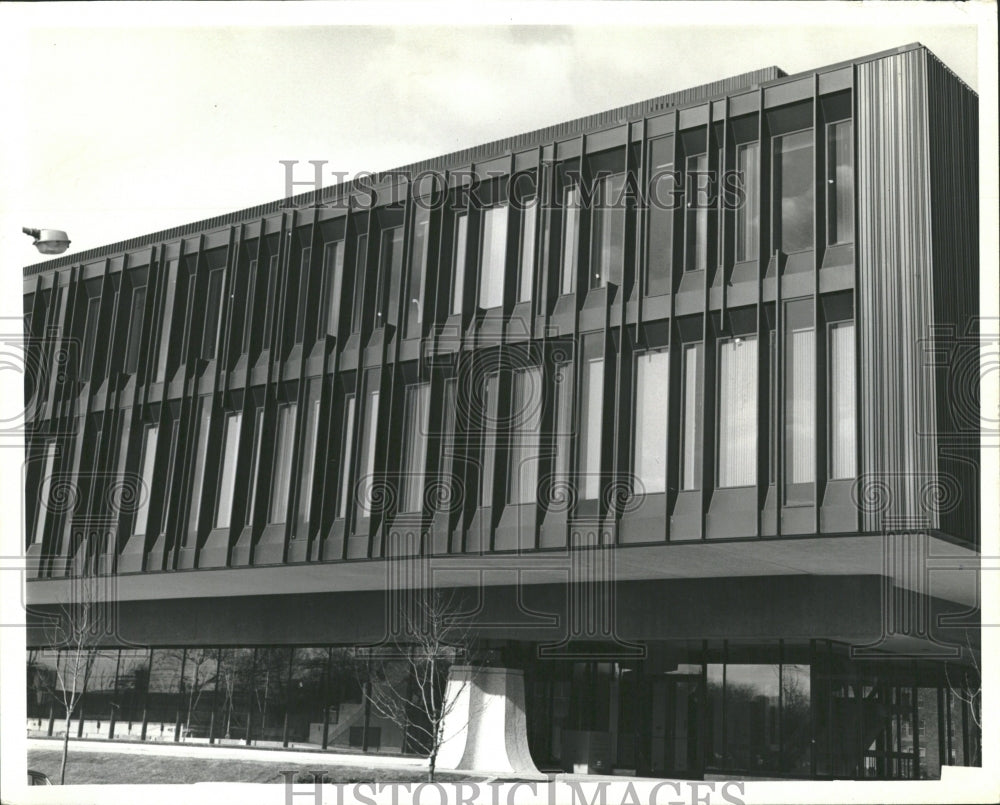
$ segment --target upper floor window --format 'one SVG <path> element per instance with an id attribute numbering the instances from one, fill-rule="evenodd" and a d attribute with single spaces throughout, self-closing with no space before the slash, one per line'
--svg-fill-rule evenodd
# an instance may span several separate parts
<path id="1" fill-rule="evenodd" d="M 483 211 L 481 241 L 482 245 L 479 308 L 486 309 L 500 307 L 503 303 L 504 277 L 505 269 L 508 209 L 508 205 L 497 205 Z"/>
<path id="2" fill-rule="evenodd" d="M 88 283 L 83 334 L 81 349 L 81 379 L 91 380 L 95 354 L 100 316 L 101 297 L 99 283 Z"/>
<path id="3" fill-rule="evenodd" d="M 670 278 L 673 250 L 673 225 L 676 185 L 673 169 L 673 136 L 652 140 L 649 145 L 650 175 L 648 182 L 648 200 L 647 209 L 648 233 L 647 268 L 645 292 L 650 296 L 662 295 L 670 292 Z"/>
<path id="4" fill-rule="evenodd" d="M 424 206 L 417 204 L 414 224 L 413 239 L 407 294 L 409 300 L 405 312 L 405 334 L 407 338 L 420 338 L 425 298 L 428 248 L 430 243 L 429 228 L 430 210 Z"/>
<path id="5" fill-rule="evenodd" d="M 209 444 L 211 416 L 211 397 L 203 397 L 201 404 L 199 417 L 195 424 L 195 429 L 192 435 L 194 447 L 194 472 L 191 485 L 190 506 L 188 516 L 188 534 L 195 533 L 199 527 L 205 468 Z"/>
<path id="6" fill-rule="evenodd" d="M 579 489 L 582 499 L 596 499 L 600 494 L 601 452 L 602 435 L 604 427 L 602 410 L 604 382 L 604 362 L 602 358 L 594 358 L 583 361 L 582 370 L 579 453 L 578 472 L 581 478 Z"/>
<path id="7" fill-rule="evenodd" d="M 278 430 L 275 445 L 274 468 L 268 521 L 273 524 L 286 522 L 287 518 L 292 469 L 292 460 L 294 449 L 294 435 L 297 407 L 296 403 L 285 403 L 278 408 Z"/>
<path id="8" fill-rule="evenodd" d="M 777 225 L 777 246 L 786 254 L 814 248 L 814 220 L 813 131 L 811 129 L 773 138 L 773 183 L 774 215 Z"/>
<path id="9" fill-rule="evenodd" d="M 787 502 L 804 502 L 812 499 L 812 484 L 815 478 L 815 446 L 816 442 L 815 397 L 815 334 L 811 302 L 799 301 L 787 304 L 784 361 L 785 418 L 784 423 L 785 464 L 784 469 Z M 799 488 L 800 483 L 809 487 Z"/>
<path id="10" fill-rule="evenodd" d="M 683 344 L 681 374 L 682 390 L 681 413 L 681 459 L 680 474 L 681 490 L 695 490 L 701 488 L 702 466 L 702 442 L 704 405 L 703 396 L 703 344 L 699 342 Z"/>
<path id="11" fill-rule="evenodd" d="M 310 287 L 312 255 L 312 248 L 307 246 L 301 250 L 298 278 L 298 291 L 297 310 L 294 333 L 295 344 L 303 343 L 306 331 L 310 297 L 315 294 L 315 288 Z"/>
<path id="12" fill-rule="evenodd" d="M 756 482 L 757 444 L 757 338 L 754 334 L 723 339 L 718 346 L 719 363 L 718 376 L 718 483 L 719 488 L 730 487 L 753 486 Z"/>
<path id="13" fill-rule="evenodd" d="M 623 194 L 625 174 L 619 173 L 600 178 L 595 189 L 597 205 L 592 216 L 592 236 L 590 289 L 606 286 L 610 282 L 620 286 L 622 279 L 622 268 L 624 257 L 625 208 Z"/>
<path id="14" fill-rule="evenodd" d="M 135 373 L 138 366 L 147 291 L 144 279 L 140 284 L 133 285 L 131 295 L 128 331 L 124 371 L 129 374 Z"/>
<path id="15" fill-rule="evenodd" d="M 850 479 L 856 477 L 856 402 L 855 357 L 855 326 L 853 320 L 830 324 L 828 336 L 830 358 L 829 362 L 830 412 L 830 427 L 829 446 L 831 479 Z"/>
<path id="16" fill-rule="evenodd" d="M 330 334 L 335 335 L 338 329 L 343 281 L 344 255 L 344 241 L 337 241 L 331 243 L 327 243 L 324 249 L 323 266 L 323 287 L 318 330 L 320 335 Z"/>
<path id="17" fill-rule="evenodd" d="M 209 271 L 204 326 L 200 356 L 206 360 L 213 360 L 216 355 L 220 329 L 222 304 L 222 294 L 224 275 L 224 269 L 220 267 Z"/>
<path id="18" fill-rule="evenodd" d="M 247 524 L 253 524 L 259 483 L 259 473 L 263 449 L 264 423 L 264 409 L 262 405 L 256 407 L 254 418 L 254 427 L 252 435 L 252 451 L 250 465 L 250 473 L 247 506 L 245 516 Z"/>
<path id="19" fill-rule="evenodd" d="M 57 451 L 57 442 L 49 439 L 45 444 L 45 457 L 43 465 L 37 509 L 38 513 L 35 522 L 32 543 L 41 544 L 44 539 L 48 514 L 51 503 L 50 499 Z"/>
<path id="20" fill-rule="evenodd" d="M 155 375 L 156 382 L 164 382 L 167 368 L 171 338 L 171 328 L 176 297 L 178 274 L 178 260 L 174 259 L 168 261 L 166 268 L 166 277 L 164 285 L 164 299 L 159 347 L 157 353 Z"/>
<path id="21" fill-rule="evenodd" d="M 463 301 L 466 260 L 468 227 L 468 214 L 460 213 L 455 220 L 454 245 L 453 244 L 451 314 L 457 314 L 461 313 Z"/>
<path id="22" fill-rule="evenodd" d="M 279 277 L 278 273 L 279 255 L 275 253 L 269 257 L 268 263 L 267 278 L 265 286 L 265 295 L 263 301 L 265 311 L 262 335 L 262 350 L 269 350 L 272 343 L 272 334 L 275 312 L 277 305 L 278 287 Z"/>
<path id="23" fill-rule="evenodd" d="M 828 124 L 826 149 L 827 163 L 827 240 L 830 245 L 853 242 L 854 237 L 853 127 L 850 119 Z"/>
<path id="24" fill-rule="evenodd" d="M 379 270 L 379 307 L 376 312 L 376 328 L 382 327 L 387 322 L 394 323 L 398 312 L 399 295 L 402 278 L 403 242 L 403 229 L 401 225 L 382 231 Z"/>
<path id="25" fill-rule="evenodd" d="M 373 505 L 372 495 L 374 484 L 374 479 L 376 456 L 377 429 L 379 402 L 379 391 L 374 390 L 368 393 L 368 398 L 363 415 L 364 417 L 360 448 L 361 452 L 359 464 L 358 497 L 359 508 L 358 513 L 359 518 L 367 518 L 371 516 Z"/>
<path id="26" fill-rule="evenodd" d="M 562 210 L 563 216 L 562 239 L 562 262 L 560 286 L 560 294 L 574 293 L 576 280 L 578 247 L 579 235 L 580 192 L 578 185 L 572 184 L 564 188 Z"/>
<path id="27" fill-rule="evenodd" d="M 655 493 L 664 492 L 666 487 L 667 433 L 667 416 L 666 406 L 669 377 L 669 354 L 665 349 L 640 355 L 636 359 L 636 374 L 634 452 L 633 472 L 637 481 L 636 493 Z"/>
<path id="28" fill-rule="evenodd" d="M 709 212 L 711 208 L 711 184 L 708 172 L 708 154 L 687 156 L 685 167 L 686 212 L 685 219 L 685 271 L 697 271 L 706 270 L 708 263 L 708 246 Z"/>
<path id="29" fill-rule="evenodd" d="M 510 483 L 509 503 L 519 504 L 535 502 L 537 495 L 538 467 L 542 409 L 542 391 L 541 368 L 533 367 L 515 372 L 513 376 L 513 408 L 511 414 L 511 438 L 509 475 Z"/>
<path id="30" fill-rule="evenodd" d="M 481 416 L 480 471 L 480 505 L 484 507 L 492 506 L 493 502 L 494 467 L 496 454 L 499 384 L 499 374 L 493 373 L 486 377 Z"/>
<path id="31" fill-rule="evenodd" d="M 743 191 L 742 199 L 736 210 L 736 261 L 756 261 L 759 251 L 759 227 L 760 213 L 759 206 L 760 184 L 760 142 L 743 143 L 737 146 L 737 170 L 741 178 Z"/>
<path id="32" fill-rule="evenodd" d="M 140 479 L 141 485 L 138 498 L 139 503 L 136 511 L 133 530 L 134 535 L 146 535 L 150 502 L 154 493 L 154 474 L 158 433 L 158 425 L 150 424 L 145 427 L 140 463 L 141 469 Z"/>
<path id="33" fill-rule="evenodd" d="M 555 375 L 555 449 L 552 484 L 560 485 L 568 483 L 571 465 L 570 460 L 573 436 L 572 415 L 573 391 L 573 363 L 568 362 L 558 365 Z"/>
<path id="34" fill-rule="evenodd" d="M 402 512 L 417 512 L 422 510 L 426 461 L 428 452 L 430 397 L 430 384 L 425 382 L 406 387 L 403 457 L 400 498 Z"/>
<path id="35" fill-rule="evenodd" d="M 226 419 L 219 485 L 214 526 L 216 528 L 226 528 L 230 526 L 237 472 L 242 414 L 236 412 L 227 415 Z"/>
<path id="36" fill-rule="evenodd" d="M 524 202 L 524 206 L 521 215 L 518 302 L 526 302 L 531 300 L 533 287 L 535 243 L 538 209 L 538 203 L 537 198 L 531 198 Z"/>
<path id="37" fill-rule="evenodd" d="M 347 507 L 350 496 L 350 481 L 352 464 L 354 437 L 355 407 L 355 397 L 353 394 L 346 397 L 343 419 L 342 443 L 340 461 L 340 479 L 339 498 L 337 508 L 337 517 L 341 519 L 345 518 L 347 513 Z"/>
<path id="38" fill-rule="evenodd" d="M 301 469 L 298 482 L 298 513 L 295 536 L 300 537 L 307 537 L 312 516 L 312 508 L 314 485 L 314 469 L 316 465 L 321 400 L 319 396 L 320 390 L 318 383 L 312 381 L 310 385 L 305 425 L 304 444 L 301 454 Z"/>
<path id="39" fill-rule="evenodd" d="M 355 258 L 351 328 L 352 334 L 361 332 L 364 307 L 364 287 L 366 279 L 367 263 L 367 251 L 368 239 L 367 234 L 360 234 L 357 240 L 357 250 Z"/>

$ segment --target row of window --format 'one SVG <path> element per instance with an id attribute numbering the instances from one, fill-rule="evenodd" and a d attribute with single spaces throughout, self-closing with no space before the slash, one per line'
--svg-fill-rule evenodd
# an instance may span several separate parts
<path id="1" fill-rule="evenodd" d="M 294 534 L 307 535 L 319 489 L 325 488 L 325 512 L 360 523 L 373 515 L 382 472 L 395 474 L 397 512 L 427 511 L 427 482 L 438 477 L 451 486 L 454 473 L 464 474 L 465 495 L 475 495 L 478 506 L 535 503 L 546 489 L 569 491 L 580 501 L 598 500 L 608 479 L 615 428 L 604 408 L 616 362 L 585 348 L 579 361 L 558 364 L 549 378 L 541 365 L 522 367 L 505 376 L 499 370 L 483 372 L 469 400 L 454 376 L 433 389 L 431 381 L 410 382 L 403 388 L 402 410 L 382 409 L 382 390 L 372 374 L 360 388 L 351 383 L 324 405 L 320 380 L 309 381 L 302 399 L 281 397 L 273 410 L 260 398 L 227 411 L 214 411 L 211 397 L 201 397 L 188 435 L 176 416 L 145 424 L 139 446 L 130 448 L 128 419 L 120 426 L 114 472 L 137 472 L 146 491 L 132 521 L 132 534 L 148 533 L 151 508 L 162 523 L 171 511 L 174 480 L 182 476 L 190 494 L 185 530 L 189 534 L 221 529 L 253 523 L 295 523 Z M 786 303 L 785 343 L 780 349 L 771 330 L 764 348 L 755 333 L 716 338 L 710 366 L 701 340 L 646 349 L 635 355 L 631 381 L 631 484 L 636 495 L 664 493 L 673 476 L 677 491 L 757 486 L 759 466 L 769 467 L 768 483 L 775 484 L 781 462 L 785 505 L 812 503 L 822 443 L 826 480 L 853 479 L 856 474 L 855 326 L 851 320 L 825 321 L 819 357 L 810 299 Z M 45 445 L 34 540 L 43 539 L 57 460 L 57 441 Z M 98 458 L 103 436 L 90 425 L 82 456 Z M 705 434 L 706 382 L 713 384 L 713 431 Z M 762 388 L 769 399 L 766 418 L 757 415 Z M 193 464 L 182 475 L 183 437 Z M 707 476 L 702 456 L 707 446 L 715 459 Z M 378 436 L 385 432 L 396 434 L 381 448 Z M 825 374 L 823 395 L 816 394 L 821 370 Z M 506 465 L 503 476 L 496 477 L 498 462 Z"/>
<path id="2" fill-rule="evenodd" d="M 319 225 L 261 237 L 242 243 L 236 261 L 229 261 L 225 247 L 165 260 L 161 272 L 142 267 L 84 281 L 73 305 L 63 302 L 56 318 L 81 346 L 79 378 L 94 379 L 116 369 L 162 383 L 193 358 L 212 360 L 225 353 L 231 367 L 244 354 L 252 361 L 278 347 L 285 358 L 295 344 L 310 344 L 323 335 L 364 334 L 398 321 L 406 339 L 428 334 L 426 309 L 446 316 L 530 301 L 539 290 L 547 298 L 603 287 L 625 283 L 626 220 L 635 213 L 622 150 L 588 159 L 593 181 L 579 181 L 580 160 L 560 164 L 553 175 L 559 204 L 550 210 L 542 206 L 535 173 L 524 174 L 524 189 L 495 179 L 477 197 L 482 205 L 435 212 L 415 204 L 408 251 L 402 208 L 387 208 Z M 728 148 L 719 133 L 666 135 L 648 143 L 648 197 L 637 202 L 646 217 L 644 293 L 658 296 L 676 291 L 682 273 L 766 258 L 777 249 L 786 254 L 850 243 L 854 237 L 852 121 L 843 118 L 826 124 L 819 140 L 811 127 L 769 137 L 769 159 L 763 159 L 757 126 L 734 126 L 735 145 Z M 551 292 L 541 274 L 552 259 L 559 268 Z M 241 281 L 227 281 L 227 261 L 234 264 Z M 825 187 L 817 218 L 817 182 Z M 559 251 L 548 255 L 549 231 Z M 158 334 L 147 322 L 163 321 Z"/>

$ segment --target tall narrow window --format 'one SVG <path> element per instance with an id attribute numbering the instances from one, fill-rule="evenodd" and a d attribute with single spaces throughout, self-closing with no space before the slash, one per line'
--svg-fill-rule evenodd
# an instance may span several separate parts
<path id="1" fill-rule="evenodd" d="M 534 270 L 535 239 L 538 210 L 538 203 L 537 198 L 532 198 L 524 202 L 524 208 L 521 215 L 519 279 L 518 294 L 518 302 L 530 301 L 532 297 Z"/>
<path id="2" fill-rule="evenodd" d="M 266 285 L 266 296 L 264 300 L 265 313 L 263 325 L 262 340 L 263 338 L 262 349 L 266 351 L 270 349 L 272 342 L 272 333 L 275 311 L 278 304 L 278 254 L 270 255 L 268 266 L 268 275 Z"/>
<path id="3" fill-rule="evenodd" d="M 342 446 L 340 460 L 340 484 L 337 517 L 341 519 L 345 518 L 347 513 L 347 507 L 350 496 L 350 482 L 352 466 L 354 435 L 355 405 L 355 395 L 349 395 L 345 400 L 345 406 L 341 442 Z"/>
<path id="4" fill-rule="evenodd" d="M 85 325 L 81 350 L 81 374 L 83 379 L 90 380 L 94 362 L 100 313 L 100 304 L 101 300 L 99 291 L 94 295 L 90 296 L 87 301 Z"/>
<path id="5" fill-rule="evenodd" d="M 486 378 L 481 419 L 480 474 L 480 505 L 484 507 L 492 506 L 493 496 L 494 469 L 496 452 L 499 375 L 495 373 Z"/>
<path id="6" fill-rule="evenodd" d="M 852 121 L 846 120 L 827 125 L 827 237 L 829 245 L 848 243 L 854 241 L 853 170 L 853 130 Z"/>
<path id="7" fill-rule="evenodd" d="M 636 360 L 636 378 L 634 452 L 634 473 L 637 480 L 636 491 L 640 493 L 660 493 L 666 490 L 667 427 L 666 404 L 668 397 L 669 367 L 669 354 L 665 350 L 640 355 Z"/>
<path id="8" fill-rule="evenodd" d="M 150 501 L 154 493 L 154 473 L 158 432 L 158 426 L 151 424 L 146 426 L 144 434 L 141 463 L 141 488 L 139 494 L 139 504 L 135 516 L 133 531 L 134 535 L 145 535 L 147 531 L 149 508 Z"/>
<path id="9" fill-rule="evenodd" d="M 815 476 L 815 341 L 813 326 L 793 327 L 786 333 L 784 386 L 786 391 L 785 410 L 785 484 L 813 483 Z"/>
<path id="10" fill-rule="evenodd" d="M 213 360 L 216 355 L 222 304 L 222 291 L 224 271 L 221 267 L 213 270 L 209 273 L 205 313 L 204 326 L 200 356 L 206 360 Z"/>
<path id="11" fill-rule="evenodd" d="M 253 453 L 251 457 L 251 471 L 249 487 L 249 497 L 246 512 L 246 523 L 252 525 L 254 521 L 254 512 L 256 504 L 263 439 L 263 432 L 264 410 L 262 405 L 256 408 L 253 437 Z"/>
<path id="12" fill-rule="evenodd" d="M 195 463 L 193 479 L 191 487 L 190 504 L 188 519 L 188 533 L 196 532 L 199 524 L 205 467 L 209 442 L 209 435 L 211 411 L 211 398 L 204 397 L 201 404 L 200 416 L 194 436 L 195 454 Z"/>
<path id="13" fill-rule="evenodd" d="M 379 275 L 379 308 L 376 312 L 376 327 L 382 327 L 386 322 L 395 323 L 398 312 L 399 293 L 402 280 L 403 236 L 402 226 L 389 229 L 382 232 Z"/>
<path id="14" fill-rule="evenodd" d="M 533 503 L 537 496 L 539 449 L 542 409 L 542 391 L 541 368 L 534 367 L 516 372 L 513 377 L 513 399 L 509 476 L 510 482 L 509 501 L 514 504 Z"/>
<path id="15" fill-rule="evenodd" d="M 299 482 L 298 517 L 295 534 L 299 537 L 307 537 L 311 515 L 314 481 L 314 468 L 316 461 L 320 407 L 319 390 L 318 385 L 313 392 L 307 415 L 304 448 L 302 452 L 300 477 Z"/>
<path id="16" fill-rule="evenodd" d="M 703 398 L 702 361 L 703 344 L 699 342 L 684 345 L 682 373 L 683 393 L 681 431 L 682 446 L 681 483 L 681 490 L 695 490 L 701 488 L 702 466 L 702 435 L 704 402 Z"/>
<path id="17" fill-rule="evenodd" d="M 831 326 L 829 332 L 830 356 L 830 372 L 829 385 L 831 392 L 830 415 L 830 470 L 832 479 L 847 479 L 856 477 L 856 442 L 855 329 L 854 322 L 840 322 Z"/>
<path id="18" fill-rule="evenodd" d="M 580 195 L 578 186 L 574 184 L 564 188 L 563 195 L 562 259 L 560 290 L 561 294 L 568 294 L 574 291 L 576 281 L 579 232 Z"/>
<path id="19" fill-rule="evenodd" d="M 367 262 L 367 235 L 363 234 L 358 237 L 357 246 L 357 252 L 355 258 L 355 266 L 353 296 L 352 321 L 351 320 L 352 333 L 359 333 L 362 327 L 364 290 Z"/>
<path id="20" fill-rule="evenodd" d="M 312 252 L 312 247 L 304 247 L 301 251 L 298 293 L 298 306 L 295 324 L 295 344 L 301 344 L 305 339 L 307 313 L 310 297 L 315 294 L 315 289 L 310 287 Z"/>
<path id="21" fill-rule="evenodd" d="M 41 479 L 38 503 L 38 511 L 32 540 L 34 544 L 41 544 L 44 538 L 48 512 L 51 504 L 50 500 L 53 476 L 55 468 L 55 460 L 57 448 L 56 440 L 48 440 L 46 446 L 45 459 Z"/>
<path id="22" fill-rule="evenodd" d="M 775 138 L 773 175 L 775 216 L 778 222 L 778 243 L 782 252 L 786 254 L 813 248 L 814 228 L 813 133 L 811 129 Z"/>
<path id="23" fill-rule="evenodd" d="M 428 441 L 428 430 L 430 403 L 430 383 L 421 383 L 407 387 L 406 391 L 402 477 L 402 488 L 400 494 L 403 512 L 419 512 L 423 507 L 423 497 Z"/>
<path id="24" fill-rule="evenodd" d="M 452 276 L 453 277 L 452 290 L 451 314 L 461 314 L 464 292 L 464 283 L 466 260 L 467 234 L 468 216 L 465 212 L 456 216 L 456 225 L 454 237 Z"/>
<path id="25" fill-rule="evenodd" d="M 719 343 L 718 487 L 752 486 L 756 483 L 757 413 L 757 337 L 748 335 L 724 340 Z"/>
<path id="26" fill-rule="evenodd" d="M 625 218 L 623 194 L 625 174 L 619 173 L 602 178 L 596 189 L 597 206 L 593 213 L 590 288 L 605 287 L 609 282 L 620 285 L 622 278 Z"/>
<path id="27" fill-rule="evenodd" d="M 580 486 L 582 499 L 596 499 L 600 493 L 601 451 L 601 440 L 603 428 L 602 411 L 604 376 L 604 364 L 602 358 L 586 360 L 583 364 L 583 370 L 581 398 L 579 472 L 582 477 Z"/>
<path id="28" fill-rule="evenodd" d="M 165 379 L 171 338 L 171 327 L 175 302 L 178 266 L 178 261 L 174 259 L 168 261 L 166 269 L 165 296 L 163 308 L 163 317 L 156 363 L 155 376 L 156 382 L 162 383 Z"/>
<path id="29" fill-rule="evenodd" d="M 443 409 L 443 418 L 441 432 L 441 458 L 439 466 L 439 476 L 442 492 L 435 496 L 435 503 L 439 508 L 443 508 L 452 501 L 451 491 L 454 486 L 454 479 L 452 474 L 457 441 L 456 424 L 456 394 L 457 382 L 453 377 L 445 381 L 442 403 Z"/>
<path id="30" fill-rule="evenodd" d="M 286 523 L 288 512 L 288 502 L 292 470 L 292 459 L 294 451 L 294 433 L 297 408 L 296 403 L 285 403 L 278 408 L 278 431 L 275 445 L 274 470 L 269 511 L 269 523 Z"/>
<path id="31" fill-rule="evenodd" d="M 556 370 L 556 395 L 555 400 L 556 406 L 555 417 L 556 421 L 555 448 L 553 479 L 553 484 L 563 484 L 568 482 L 570 469 L 570 456 L 573 439 L 572 412 L 573 390 L 572 363 L 563 363 Z"/>
<path id="32" fill-rule="evenodd" d="M 165 480 L 161 494 L 162 505 L 160 519 L 160 534 L 165 533 L 171 523 L 169 522 L 175 478 L 177 474 L 177 459 L 180 446 L 180 417 L 173 418 L 170 431 Z"/>
<path id="33" fill-rule="evenodd" d="M 674 212 L 677 207 L 677 190 L 673 166 L 673 136 L 652 140 L 649 145 L 650 174 L 649 178 L 647 270 L 645 293 L 650 296 L 662 295 L 670 292 L 670 277 L 673 252 L 673 224 Z"/>
<path id="34" fill-rule="evenodd" d="M 485 209 L 483 216 L 480 291 L 479 296 L 479 307 L 485 309 L 500 307 L 503 302 L 503 289 L 505 268 L 508 207 L 504 204 Z"/>
<path id="35" fill-rule="evenodd" d="M 242 414 L 238 412 L 229 414 L 226 419 L 221 469 L 214 527 L 219 528 L 226 528 L 230 527 L 238 462 L 240 433 L 242 421 Z"/>
<path id="36" fill-rule="evenodd" d="M 685 270 L 690 271 L 698 271 L 707 269 L 708 251 L 708 217 L 711 206 L 710 185 L 710 178 L 708 174 L 708 154 L 688 156 L 686 163 L 686 222 Z"/>
<path id="37" fill-rule="evenodd" d="M 324 251 L 323 270 L 323 289 L 318 330 L 320 335 L 328 334 L 335 335 L 339 324 L 343 278 L 344 256 L 344 244 L 342 240 L 326 244 Z"/>
<path id="38" fill-rule="evenodd" d="M 372 495 L 375 469 L 379 396 L 379 391 L 371 391 L 368 396 L 367 404 L 364 411 L 364 417 L 359 468 L 360 477 L 357 484 L 359 491 L 359 518 L 370 518 L 372 511 Z"/>
<path id="39" fill-rule="evenodd" d="M 255 259 L 249 261 L 248 270 L 248 279 L 246 289 L 246 302 L 243 319 L 243 328 L 241 348 L 241 353 L 249 353 L 251 346 L 251 337 L 253 333 L 254 296 L 256 287 L 258 281 L 257 272 L 258 261 Z"/>
<path id="40" fill-rule="evenodd" d="M 742 200 L 736 210 L 736 261 L 749 261 L 757 259 L 759 251 L 759 235 L 760 149 L 758 141 L 737 146 L 737 169 L 742 181 L 743 195 Z"/>
<path id="41" fill-rule="evenodd" d="M 410 269 L 407 293 L 408 301 L 405 311 L 406 320 L 405 331 L 407 339 L 420 337 L 423 318 L 427 261 L 429 242 L 429 224 L 430 210 L 417 204 L 417 210 L 414 223 L 413 244 L 410 262 Z"/>
<path id="42" fill-rule="evenodd" d="M 145 308 L 146 292 L 146 284 L 133 288 L 131 298 L 129 327 L 124 371 L 129 374 L 135 373 L 137 369 L 140 349 Z"/>

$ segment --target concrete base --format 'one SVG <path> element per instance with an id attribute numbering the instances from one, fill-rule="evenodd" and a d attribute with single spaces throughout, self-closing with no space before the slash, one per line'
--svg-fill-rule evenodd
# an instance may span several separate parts
<path id="1" fill-rule="evenodd" d="M 441 770 L 455 770 L 518 775 L 545 778 L 534 766 L 528 747 L 525 713 L 525 696 L 523 672 L 519 670 L 488 667 L 454 666 L 450 669 L 446 692 L 447 711 L 443 726 L 444 741 L 437 757 L 437 768 Z"/>

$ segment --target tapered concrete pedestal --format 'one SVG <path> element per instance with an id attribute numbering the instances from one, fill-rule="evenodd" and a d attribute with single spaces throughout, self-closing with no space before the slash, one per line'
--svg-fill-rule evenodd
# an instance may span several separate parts
<path id="1" fill-rule="evenodd" d="M 525 716 L 525 696 L 523 672 L 519 670 L 489 667 L 453 666 L 450 671 L 446 692 L 447 711 L 443 731 L 444 741 L 438 754 L 437 769 L 500 773 L 543 778 L 534 765 L 529 752 Z"/>

